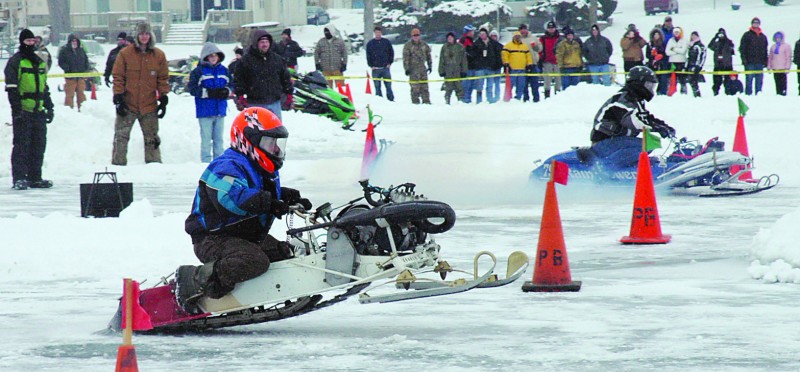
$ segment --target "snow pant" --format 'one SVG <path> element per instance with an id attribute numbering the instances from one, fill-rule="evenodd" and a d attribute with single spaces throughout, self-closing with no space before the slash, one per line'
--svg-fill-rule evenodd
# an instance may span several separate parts
<path id="1" fill-rule="evenodd" d="M 323 70 L 322 73 L 326 78 L 333 77 L 341 78 L 342 76 L 342 72 L 338 70 Z M 342 79 L 337 79 L 336 82 L 337 87 L 344 84 L 344 80 Z M 334 80 L 330 79 L 328 79 L 327 78 L 328 86 L 332 88 L 333 86 Z"/>
<path id="2" fill-rule="evenodd" d="M 529 85 L 530 87 L 533 98 L 533 102 L 539 102 L 540 98 L 539 89 L 539 84 L 540 76 L 525 76 L 525 87 L 523 90 L 523 101 L 526 102 L 529 100 L 528 87 Z M 541 73 L 541 71 L 537 65 L 534 65 L 532 73 Z"/>
<path id="3" fill-rule="evenodd" d="M 621 136 L 606 139 L 592 144 L 592 150 L 602 161 L 605 166 L 607 171 L 613 171 L 624 168 L 635 166 L 638 162 L 638 157 L 642 147 L 642 139 L 638 137 Z"/>
<path id="4" fill-rule="evenodd" d="M 520 100 L 524 97 L 528 98 L 527 89 L 527 77 L 522 74 L 525 74 L 525 70 L 510 70 L 510 80 L 512 85 L 514 89 L 514 99 Z M 521 76 L 513 76 L 517 74 Z"/>
<path id="5" fill-rule="evenodd" d="M 430 99 L 428 85 L 427 80 L 428 78 L 426 70 L 420 68 L 420 71 L 412 70 L 409 76 L 410 81 L 427 81 L 423 83 L 410 83 L 411 91 L 411 102 L 414 104 L 419 104 L 420 102 L 424 104 L 431 104 Z"/>
<path id="6" fill-rule="evenodd" d="M 12 181 L 14 183 L 19 180 L 26 180 L 30 182 L 42 181 L 42 167 L 46 144 L 47 127 L 44 115 L 39 113 L 35 114 L 23 110 L 21 114 L 13 119 L 13 147 L 11 155 Z"/>
<path id="7" fill-rule="evenodd" d="M 745 95 L 759 94 L 762 90 L 763 82 L 763 73 L 760 73 L 764 68 L 764 64 L 745 64 L 745 72 L 759 71 L 759 73 L 745 73 Z M 753 89 L 753 82 L 755 79 L 755 92 Z"/>
<path id="8" fill-rule="evenodd" d="M 65 85 L 64 89 L 65 93 L 65 106 L 72 108 L 74 108 L 74 104 L 73 101 L 76 94 L 77 94 L 77 105 L 79 110 L 82 103 L 86 101 L 85 90 L 85 78 L 65 78 Z"/>
<path id="9" fill-rule="evenodd" d="M 694 73 L 694 74 L 688 76 L 689 84 L 692 89 L 693 95 L 695 97 L 701 97 L 701 93 L 699 87 L 699 83 L 702 77 L 703 76 L 698 73 Z"/>
<path id="10" fill-rule="evenodd" d="M 261 242 L 257 243 L 229 235 L 208 235 L 194 243 L 194 251 L 197 258 L 205 264 L 214 261 L 214 271 L 207 284 L 206 294 L 212 298 L 220 298 L 234 289 L 235 284 L 257 277 L 266 272 L 272 262 L 278 261 L 283 258 L 278 247 L 278 240 L 269 235 Z"/>
<path id="11" fill-rule="evenodd" d="M 158 120 L 156 112 L 142 114 L 130 111 L 124 116 L 117 115 L 115 122 L 115 131 L 112 155 L 112 164 L 123 166 L 127 165 L 127 150 L 131 132 L 134 122 L 138 119 L 143 135 L 144 141 L 145 163 L 157 162 L 161 163 L 160 144 L 160 139 L 158 135 Z"/>
<path id="12" fill-rule="evenodd" d="M 721 88 L 724 84 L 725 80 L 729 78 L 729 75 L 718 75 L 714 74 L 712 78 L 713 83 L 712 86 L 712 90 L 715 96 L 719 94 Z M 732 66 L 715 65 L 713 71 L 732 71 Z"/>
<path id="13" fill-rule="evenodd" d="M 496 103 L 500 98 L 500 84 L 501 80 L 500 76 L 492 76 L 486 78 L 486 89 L 487 101 L 490 103 Z M 501 70 L 486 70 L 488 75 L 497 75 L 501 74 Z"/>
<path id="14" fill-rule="evenodd" d="M 630 71 L 633 67 L 640 66 L 644 65 L 642 61 L 623 60 L 623 68 L 626 73 Z"/>
<path id="15" fill-rule="evenodd" d="M 788 95 L 787 94 L 787 73 L 774 72 L 773 75 L 775 83 L 776 89 L 776 94 L 784 96 Z"/>
<path id="16" fill-rule="evenodd" d="M 450 101 L 452 93 L 455 92 L 457 100 L 462 101 L 464 97 L 463 81 L 451 81 L 443 83 L 441 90 L 443 90 L 445 93 L 444 97 L 447 104 L 450 104 Z M 447 79 L 460 78 L 458 77 L 445 77 Z"/>
<path id="17" fill-rule="evenodd" d="M 580 76 L 576 75 L 562 75 L 561 78 L 562 86 L 564 90 L 571 86 L 576 86 L 580 81 Z M 581 71 L 579 67 L 569 67 L 561 69 L 561 73 L 566 74 L 578 73 Z"/>
<path id="18" fill-rule="evenodd" d="M 665 73 L 656 75 L 658 81 L 657 92 L 658 95 L 666 95 L 668 91 L 670 82 L 671 73 L 667 72 L 668 71 L 664 71 L 662 71 L 667 73 Z"/>
<path id="19" fill-rule="evenodd" d="M 798 94 L 800 94 L 800 72 L 797 73 L 798 89 Z M 798 64 L 798 69 L 800 69 L 800 64 Z"/>
<path id="20" fill-rule="evenodd" d="M 386 96 L 389 101 L 394 101 L 394 95 L 391 86 L 391 75 L 390 68 L 386 67 L 381 68 L 372 68 L 372 75 L 373 81 L 375 88 L 375 94 L 378 96 L 382 96 L 382 84 L 381 86 L 382 81 L 377 79 L 386 79 L 383 83 L 385 85 L 387 93 Z"/>
<path id="21" fill-rule="evenodd" d="M 548 92 L 550 91 L 551 82 L 555 82 L 555 91 L 558 92 L 562 90 L 562 82 L 560 76 L 550 76 L 546 75 L 543 77 L 544 83 L 544 90 Z M 559 68 L 557 64 L 553 64 L 544 62 L 542 66 L 542 72 L 545 74 L 555 74 L 559 73 Z"/>
<path id="22" fill-rule="evenodd" d="M 602 75 L 591 75 L 592 84 L 601 84 L 601 83 L 605 86 L 610 86 L 611 84 L 610 66 L 607 63 L 602 65 L 588 65 L 587 68 L 590 73 L 602 73 Z"/>
<path id="23" fill-rule="evenodd" d="M 266 103 L 256 102 L 250 103 L 249 101 L 249 106 L 254 107 L 259 107 L 264 108 L 270 111 L 278 117 L 278 119 L 282 120 L 282 116 L 281 100 L 270 103 Z"/>
<path id="24" fill-rule="evenodd" d="M 198 117 L 199 122 L 201 142 L 200 145 L 200 154 L 202 162 L 207 163 L 220 156 L 224 150 L 223 138 L 224 126 L 224 116 Z M 213 150 L 213 157 L 212 154 L 212 148 Z"/>

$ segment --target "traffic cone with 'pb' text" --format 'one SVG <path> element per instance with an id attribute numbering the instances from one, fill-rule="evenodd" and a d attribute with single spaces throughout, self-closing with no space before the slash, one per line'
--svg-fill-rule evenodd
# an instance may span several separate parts
<path id="1" fill-rule="evenodd" d="M 661 229 L 652 176 L 649 157 L 647 151 L 642 151 L 639 156 L 638 164 L 636 185 L 633 209 L 631 227 L 629 236 L 624 236 L 620 241 L 624 244 L 663 244 L 668 243 L 671 239 L 671 235 L 663 235 Z"/>
<path id="2" fill-rule="evenodd" d="M 540 228 L 535 267 L 532 281 L 526 281 L 522 287 L 523 292 L 578 292 L 583 284 L 579 281 L 572 281 L 559 211 L 554 182 L 550 180 L 547 185 Z"/>

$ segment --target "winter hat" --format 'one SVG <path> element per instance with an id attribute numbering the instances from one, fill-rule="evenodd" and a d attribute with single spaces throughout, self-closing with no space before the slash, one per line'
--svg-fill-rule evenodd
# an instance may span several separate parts
<path id="1" fill-rule="evenodd" d="M 591 26 L 591 30 L 597 30 L 599 34 L 600 31 L 599 26 L 596 24 L 594 24 Z"/>
<path id="2" fill-rule="evenodd" d="M 149 23 L 138 23 L 136 29 L 136 35 L 138 35 L 144 33 L 150 33 L 152 32 Z"/>
<path id="3" fill-rule="evenodd" d="M 574 31 L 568 26 L 564 26 L 563 30 L 562 28 L 562 32 L 566 37 L 566 35 L 570 35 L 570 34 L 574 35 Z"/>
<path id="4" fill-rule="evenodd" d="M 555 22 L 551 21 L 550 21 L 546 24 L 546 28 L 555 28 L 556 26 Z"/>
<path id="5" fill-rule="evenodd" d="M 282 31 L 281 35 L 286 35 L 291 37 L 291 32 L 290 28 L 286 28 Z"/>
<path id="6" fill-rule="evenodd" d="M 759 18 L 758 17 L 754 17 L 751 21 L 751 24 L 757 22 L 760 24 L 761 22 Z"/>
<path id="7" fill-rule="evenodd" d="M 28 29 L 23 29 L 20 34 L 19 37 L 19 41 L 21 45 L 23 44 L 24 40 L 29 39 L 35 38 L 35 36 L 32 31 L 31 31 Z"/>
<path id="8" fill-rule="evenodd" d="M 782 40 L 784 39 L 784 35 L 783 32 L 779 31 L 773 35 L 773 41 L 776 41 L 777 38 L 781 38 Z"/>
<path id="9" fill-rule="evenodd" d="M 693 31 L 691 34 L 691 36 L 697 36 L 699 39 L 699 33 L 697 31 Z"/>
<path id="10" fill-rule="evenodd" d="M 125 32 L 120 32 L 117 37 L 117 40 L 125 40 L 127 37 L 127 33 Z"/>
<path id="11" fill-rule="evenodd" d="M 513 38 L 514 37 L 520 36 L 521 38 L 521 33 L 519 31 L 515 31 L 513 34 Z M 493 31 L 494 34 L 497 31 Z"/>
<path id="12" fill-rule="evenodd" d="M 638 29 L 635 24 L 630 24 L 627 26 L 627 30 L 630 31 L 638 32 Z M 592 27 L 594 28 L 596 25 Z"/>
<path id="13" fill-rule="evenodd" d="M 519 25 L 518 30 L 522 30 L 523 29 L 527 30 L 528 28 L 527 24 L 523 23 Z"/>
<path id="14" fill-rule="evenodd" d="M 673 30 L 673 35 L 674 37 L 679 39 L 683 34 L 683 30 L 679 27 L 675 27 Z"/>
<path id="15" fill-rule="evenodd" d="M 417 35 L 421 35 L 420 29 L 418 28 L 413 28 L 411 31 L 411 36 Z"/>
<path id="16" fill-rule="evenodd" d="M 484 32 L 482 33 L 487 33 L 488 35 L 488 30 L 485 28 L 480 28 L 479 33 Z"/>
<path id="17" fill-rule="evenodd" d="M 666 16 L 664 20 L 665 24 L 667 22 L 672 22 L 672 17 L 670 16 Z"/>
<path id="18" fill-rule="evenodd" d="M 446 34 L 446 39 L 450 37 L 451 36 L 456 40 L 457 38 L 455 33 L 451 31 Z"/>
<path id="19" fill-rule="evenodd" d="M 245 54 L 243 48 L 239 47 L 235 47 L 237 48 L 234 48 L 234 54 L 241 55 Z"/>
<path id="20" fill-rule="evenodd" d="M 490 37 L 493 36 L 498 36 L 499 39 L 499 32 L 496 30 L 492 30 L 489 35 Z"/>
<path id="21" fill-rule="evenodd" d="M 476 29 L 472 24 L 469 24 L 463 27 L 463 33 L 467 33 Z"/>

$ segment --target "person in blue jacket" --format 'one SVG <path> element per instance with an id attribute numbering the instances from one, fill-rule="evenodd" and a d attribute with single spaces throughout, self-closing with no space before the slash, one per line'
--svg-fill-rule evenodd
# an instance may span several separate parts
<path id="1" fill-rule="evenodd" d="M 312 208 L 310 201 L 302 197 L 298 190 L 279 186 L 278 171 L 283 165 L 288 132 L 276 115 L 264 108 L 250 107 L 245 109 L 234 119 L 231 129 L 231 147 L 209 164 L 201 176 L 189 217 L 185 220 L 185 230 L 191 237 L 195 254 L 204 265 L 199 266 L 187 265 L 181 266 L 176 270 L 175 283 L 175 293 L 178 304 L 189 313 L 198 313 L 197 300 L 204 295 L 213 298 L 220 298 L 233 290 L 236 284 L 259 276 L 268 270 L 270 263 L 293 257 L 293 249 L 288 243 L 279 241 L 268 233 L 275 218 L 280 218 L 290 212 L 290 206 L 297 205 L 307 210 Z"/>
<path id="2" fill-rule="evenodd" d="M 196 115 L 199 121 L 201 141 L 200 148 L 201 161 L 207 163 L 220 156 L 224 148 L 223 140 L 224 124 L 227 108 L 227 101 L 231 93 L 230 84 L 231 78 L 227 68 L 221 63 L 225 58 L 224 54 L 214 43 L 206 42 L 201 50 L 201 61 L 195 69 L 190 73 L 189 90 L 190 94 L 195 97 Z"/>

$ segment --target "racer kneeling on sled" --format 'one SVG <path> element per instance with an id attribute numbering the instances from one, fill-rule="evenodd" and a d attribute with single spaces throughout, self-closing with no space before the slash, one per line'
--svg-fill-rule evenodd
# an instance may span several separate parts
<path id="1" fill-rule="evenodd" d="M 288 131 L 274 114 L 265 108 L 252 107 L 244 110 L 234 120 L 231 130 L 231 147 L 210 163 L 200 178 L 191 213 L 185 223 L 185 230 L 191 236 L 195 254 L 203 266 L 180 266 L 176 272 L 176 287 L 175 292 L 178 303 L 188 312 L 197 312 L 195 302 L 203 295 L 219 299 L 234 289 L 235 284 L 257 277 L 266 272 L 271 263 L 293 257 L 293 251 L 288 243 L 279 241 L 268 233 L 274 220 L 290 212 L 290 205 L 298 204 L 307 210 L 313 208 L 308 199 L 302 198 L 298 190 L 277 186 L 277 172 L 283 164 Z"/>
<path id="2" fill-rule="evenodd" d="M 642 147 L 642 139 L 637 137 L 646 125 L 653 131 L 659 133 L 663 139 L 675 137 L 675 130 L 663 121 L 653 116 L 645 107 L 645 101 L 650 101 L 654 96 L 656 87 L 658 83 L 655 73 L 649 68 L 644 66 L 636 66 L 628 72 L 627 81 L 624 87 L 605 102 L 596 115 L 594 121 L 594 126 L 591 132 L 592 150 L 596 156 L 602 158 L 619 167 L 625 167 L 636 163 Z"/>

